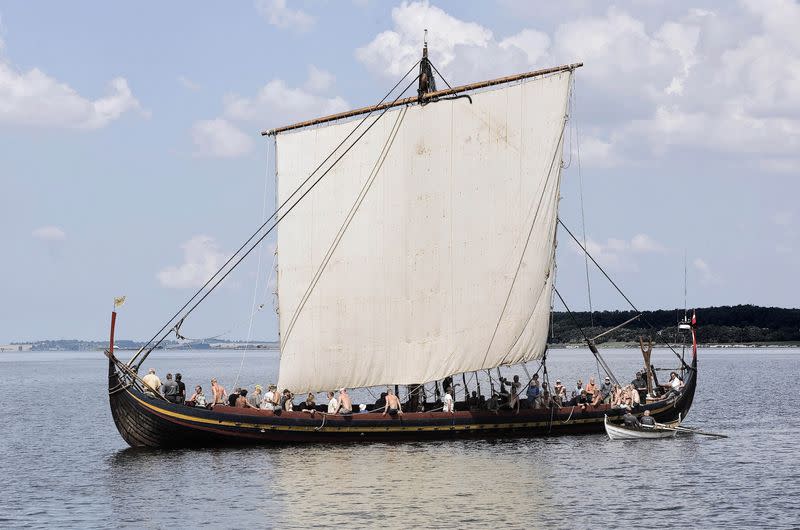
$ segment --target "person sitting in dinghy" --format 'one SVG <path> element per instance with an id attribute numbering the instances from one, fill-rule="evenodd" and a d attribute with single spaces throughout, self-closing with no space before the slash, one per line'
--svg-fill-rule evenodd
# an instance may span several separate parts
<path id="1" fill-rule="evenodd" d="M 625 427 L 633 429 L 637 429 L 641 428 L 641 423 L 633 413 L 629 409 L 623 417 Z"/>
<path id="2" fill-rule="evenodd" d="M 654 428 L 656 425 L 655 419 L 650 415 L 650 410 L 646 410 L 640 420 L 642 427 L 647 428 Z"/>

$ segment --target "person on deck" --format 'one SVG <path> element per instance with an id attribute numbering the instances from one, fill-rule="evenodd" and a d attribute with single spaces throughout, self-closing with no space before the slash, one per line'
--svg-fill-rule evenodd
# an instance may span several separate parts
<path id="1" fill-rule="evenodd" d="M 387 392 L 382 392 L 379 397 L 375 402 L 373 406 L 372 410 L 380 410 L 381 408 L 385 408 L 387 401 Z"/>
<path id="2" fill-rule="evenodd" d="M 611 397 L 611 407 L 614 408 L 620 407 L 622 403 L 622 393 L 619 385 L 614 384 L 612 388 Z"/>
<path id="3" fill-rule="evenodd" d="M 195 407 L 200 407 L 204 408 L 207 407 L 207 402 L 201 386 L 197 385 L 194 393 L 190 398 L 189 402 L 194 404 Z"/>
<path id="4" fill-rule="evenodd" d="M 173 379 L 171 372 L 166 375 L 166 381 L 163 383 L 162 388 L 164 397 L 171 403 L 177 403 L 179 398 L 179 387 Z"/>
<path id="5" fill-rule="evenodd" d="M 449 386 L 446 390 L 445 394 L 443 398 L 443 412 L 450 413 L 454 413 L 455 411 L 453 395 L 453 386 Z"/>
<path id="6" fill-rule="evenodd" d="M 656 426 L 655 419 L 650 415 L 650 410 L 646 410 L 640 420 L 641 426 L 648 428 L 652 428 Z"/>
<path id="7" fill-rule="evenodd" d="M 624 425 L 629 428 L 636 429 L 640 428 L 641 424 L 635 415 L 628 409 L 623 417 Z"/>
<path id="8" fill-rule="evenodd" d="M 542 407 L 549 409 L 557 406 L 554 400 L 547 389 L 544 389 L 540 398 L 540 403 Z"/>
<path id="9" fill-rule="evenodd" d="M 468 400 L 467 399 L 467 404 L 469 409 L 474 411 L 479 409 L 479 398 L 477 393 L 478 392 L 473 390 Z"/>
<path id="10" fill-rule="evenodd" d="M 346 388 L 340 388 L 337 413 L 345 415 L 348 414 L 352 414 L 352 402 L 350 397 L 347 392 Z"/>
<path id="11" fill-rule="evenodd" d="M 590 377 L 588 383 L 585 388 L 588 401 L 592 402 L 596 393 L 598 393 L 598 388 L 595 382 L 594 377 Z"/>
<path id="12" fill-rule="evenodd" d="M 560 407 L 566 403 L 566 389 L 561 383 L 560 379 L 557 379 L 554 388 L 554 395 L 553 397 L 556 405 Z"/>
<path id="13" fill-rule="evenodd" d="M 327 410 L 328 414 L 335 414 L 338 409 L 338 402 L 333 391 L 329 391 L 327 394 L 328 400 L 328 408 Z"/>
<path id="14" fill-rule="evenodd" d="M 603 395 L 601 391 L 597 390 L 593 395 L 593 397 L 590 401 L 592 406 L 595 407 L 603 403 Z"/>
<path id="15" fill-rule="evenodd" d="M 313 416 L 317 413 L 316 406 L 315 395 L 310 392 L 307 395 L 306 400 L 300 404 L 301 412 L 305 412 L 309 413 Z"/>
<path id="16" fill-rule="evenodd" d="M 255 408 L 249 402 L 247 398 L 247 393 L 248 393 L 247 389 L 241 389 L 236 399 L 235 403 L 235 407 L 240 408 Z"/>
<path id="17" fill-rule="evenodd" d="M 401 416 L 403 414 L 400 402 L 392 389 L 388 389 L 385 397 L 385 401 L 384 410 L 382 415 L 385 416 L 388 414 L 392 416 L 396 415 Z"/>
<path id="18" fill-rule="evenodd" d="M 606 376 L 603 383 L 600 387 L 600 393 L 602 396 L 602 403 L 607 404 L 611 402 L 613 387 L 610 377 Z"/>
<path id="19" fill-rule="evenodd" d="M 144 376 L 143 381 L 146 386 L 146 393 L 155 397 L 159 392 L 161 388 L 161 381 L 157 376 L 154 368 L 150 368 L 147 375 Z"/>
<path id="20" fill-rule="evenodd" d="M 186 401 L 186 385 L 182 381 L 182 376 L 180 373 L 176 373 L 175 377 L 175 381 L 178 386 L 179 391 L 178 394 L 178 399 L 177 403 L 182 404 Z"/>
<path id="21" fill-rule="evenodd" d="M 534 378 L 531 382 L 528 388 L 527 393 L 527 397 L 529 404 L 531 408 L 539 408 L 541 405 L 541 396 L 542 392 L 538 380 L 538 376 L 534 374 Z"/>
<path id="22" fill-rule="evenodd" d="M 227 397 L 227 393 L 224 387 L 219 385 L 216 378 L 211 378 L 212 400 L 212 405 L 221 405 L 225 404 L 225 400 Z"/>
<path id="23" fill-rule="evenodd" d="M 580 378 L 576 383 L 576 387 L 572 392 L 571 398 L 572 402 L 573 405 L 577 403 L 577 398 L 579 398 L 581 394 L 582 391 L 584 391 L 583 384 L 582 380 Z"/>
<path id="24" fill-rule="evenodd" d="M 670 373 L 670 378 L 668 384 L 668 386 L 671 390 L 678 391 L 683 387 L 684 383 L 680 378 L 677 373 L 674 371 Z"/>
<path id="25" fill-rule="evenodd" d="M 260 408 L 263 397 L 262 394 L 262 389 L 261 385 L 256 384 L 254 388 L 254 392 L 247 397 L 248 401 L 253 408 Z"/>
<path id="26" fill-rule="evenodd" d="M 510 389 L 508 400 L 508 406 L 518 414 L 520 407 L 520 400 L 519 396 L 521 389 L 522 385 L 518 375 L 514 375 L 512 382 L 509 383 Z M 508 382 L 506 379 L 504 382 Z"/>
<path id="27" fill-rule="evenodd" d="M 574 405 L 579 406 L 583 412 L 585 411 L 588 404 L 590 404 L 587 393 L 585 389 L 583 389 L 578 397 L 574 401 Z"/>
<path id="28" fill-rule="evenodd" d="M 278 401 L 277 390 L 275 385 L 270 384 L 267 391 L 262 399 L 261 408 L 264 410 L 276 410 L 278 405 Z"/>
<path id="29" fill-rule="evenodd" d="M 228 405 L 232 407 L 235 407 L 238 399 L 240 395 L 241 389 L 237 387 L 228 397 Z"/>
<path id="30" fill-rule="evenodd" d="M 487 403 L 487 410 L 492 411 L 498 414 L 499 406 L 499 397 L 497 393 L 493 393 Z"/>
<path id="31" fill-rule="evenodd" d="M 284 410 L 289 412 L 293 411 L 293 400 L 292 402 L 293 395 L 289 389 L 284 389 L 281 397 L 279 405 L 281 410 Z"/>

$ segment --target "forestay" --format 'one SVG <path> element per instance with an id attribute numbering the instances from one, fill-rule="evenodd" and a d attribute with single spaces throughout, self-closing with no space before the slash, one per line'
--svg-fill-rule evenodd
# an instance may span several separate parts
<path id="1" fill-rule="evenodd" d="M 563 135 L 571 72 L 564 72 L 472 94 L 472 105 L 465 99 L 446 100 L 390 110 L 281 223 L 278 236 L 278 283 L 281 353 L 279 386 L 298 392 L 389 384 L 410 384 L 431 381 L 452 374 L 541 358 L 545 347 L 549 319 Z M 277 135 L 277 200 L 282 203 L 359 122 L 351 120 Z M 378 118 L 372 116 L 359 131 Z M 332 159 L 353 143 L 351 139 Z"/>

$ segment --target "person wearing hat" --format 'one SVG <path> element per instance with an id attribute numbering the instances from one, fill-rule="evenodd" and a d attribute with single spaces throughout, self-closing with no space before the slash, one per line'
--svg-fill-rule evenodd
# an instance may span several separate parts
<path id="1" fill-rule="evenodd" d="M 560 379 L 557 379 L 554 386 L 554 393 L 553 398 L 555 402 L 558 406 L 564 406 L 566 399 L 566 388 L 562 384 Z"/>
<path id="2" fill-rule="evenodd" d="M 613 385 L 612 385 L 610 377 L 607 375 L 604 380 L 600 387 L 600 393 L 602 397 L 602 403 L 607 404 L 611 402 L 611 397 L 613 389 Z"/>
<path id="3" fill-rule="evenodd" d="M 263 396 L 262 393 L 262 389 L 261 385 L 257 384 L 256 383 L 253 393 L 247 396 L 248 403 L 255 408 L 260 408 Z"/>

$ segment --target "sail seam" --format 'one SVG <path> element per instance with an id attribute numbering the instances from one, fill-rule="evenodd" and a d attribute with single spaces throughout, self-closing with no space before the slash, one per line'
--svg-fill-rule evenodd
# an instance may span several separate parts
<path id="1" fill-rule="evenodd" d="M 495 339 L 501 323 L 504 316 L 521 268 L 539 212 L 544 199 L 548 184 L 553 173 L 553 168 L 559 149 L 562 144 L 564 128 L 567 120 L 563 120 L 561 129 L 546 179 L 529 230 L 510 286 L 503 306 L 485 353 L 482 365 L 485 365 L 490 351 Z"/>
<path id="2" fill-rule="evenodd" d="M 407 109 L 405 106 L 399 113 L 381 152 L 372 169 L 369 176 L 362 187 L 356 199 L 328 249 L 322 261 L 293 314 L 283 339 L 282 350 L 286 347 L 294 327 L 305 305 L 312 293 L 345 233 L 372 186 L 385 161 L 398 133 Z"/>

